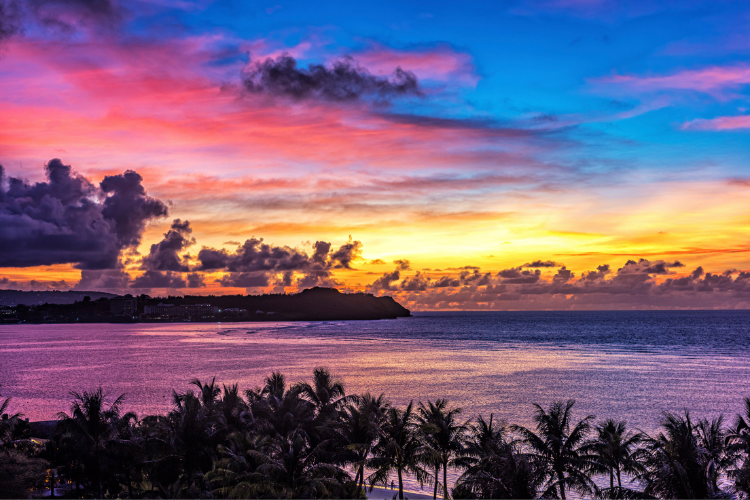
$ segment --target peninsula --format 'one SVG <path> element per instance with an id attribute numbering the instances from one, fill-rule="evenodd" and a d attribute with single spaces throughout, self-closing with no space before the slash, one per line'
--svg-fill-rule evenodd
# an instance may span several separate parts
<path id="1" fill-rule="evenodd" d="M 378 297 L 368 293 L 342 293 L 333 288 L 314 287 L 295 294 L 200 296 L 174 296 L 155 298 L 146 295 L 134 296 L 112 296 L 93 299 L 88 295 L 73 303 L 61 304 L 48 303 L 32 305 L 18 303 L 0 307 L 0 322 L 7 324 L 30 323 L 86 323 L 109 322 L 162 322 L 263 321 L 324 321 L 393 319 L 410 316 L 410 311 L 388 296 Z"/>

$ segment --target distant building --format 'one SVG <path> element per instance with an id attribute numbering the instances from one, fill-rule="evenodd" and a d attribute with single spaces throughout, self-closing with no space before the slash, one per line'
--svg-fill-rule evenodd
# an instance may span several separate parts
<path id="1" fill-rule="evenodd" d="M 165 318 L 170 317 L 190 318 L 191 317 L 209 317 L 216 316 L 219 312 L 218 307 L 207 304 L 197 304 L 176 306 L 173 304 L 158 303 L 160 304 L 153 306 L 154 305 L 145 306 L 144 311 L 144 315 L 148 316 Z"/>
<path id="2" fill-rule="evenodd" d="M 249 313 L 247 309 L 233 308 L 225 308 L 219 311 L 222 316 L 227 316 L 234 317 L 245 318 L 249 317 Z"/>
<path id="3" fill-rule="evenodd" d="M 217 315 L 219 311 L 218 307 L 207 304 L 196 304 L 192 305 L 186 305 L 180 306 L 174 309 L 179 309 L 179 313 L 177 315 L 184 317 L 200 317 L 213 316 Z"/>
<path id="4" fill-rule="evenodd" d="M 148 315 L 167 316 L 175 316 L 175 308 L 174 304 L 165 304 L 160 302 L 158 305 L 148 305 L 144 307 L 144 314 Z"/>
<path id="5" fill-rule="evenodd" d="M 129 316 L 134 317 L 137 313 L 137 299 L 131 295 L 128 295 L 111 298 L 109 301 L 111 313 L 116 316 Z"/>

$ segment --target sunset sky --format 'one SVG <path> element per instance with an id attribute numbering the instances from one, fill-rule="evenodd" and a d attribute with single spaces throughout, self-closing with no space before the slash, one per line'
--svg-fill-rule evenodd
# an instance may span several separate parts
<path id="1" fill-rule="evenodd" d="M 461 2 L 388 2 L 191 0 L 0 0 L 0 287 L 8 289 L 71 289 L 159 295 L 288 292 L 315 285 L 394 296 L 410 309 L 497 309 L 750 308 L 750 7 L 747 1 L 564 0 Z"/>

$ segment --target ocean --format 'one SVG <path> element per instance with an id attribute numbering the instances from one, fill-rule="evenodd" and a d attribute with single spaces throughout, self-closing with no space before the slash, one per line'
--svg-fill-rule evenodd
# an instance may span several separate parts
<path id="1" fill-rule="evenodd" d="M 125 409 L 143 415 L 170 411 L 172 390 L 185 391 L 193 378 L 228 384 L 239 383 L 241 389 L 256 387 L 275 369 L 285 374 L 289 383 L 310 379 L 314 367 L 324 366 L 344 381 L 347 393 L 384 393 L 394 405 L 445 398 L 462 409 L 465 419 L 480 415 L 532 427 L 533 403 L 545 406 L 556 400 L 575 399 L 574 418 L 595 415 L 598 421 L 611 417 L 626 420 L 629 427 L 655 433 L 663 411 L 680 412 L 688 408 L 694 417 L 714 417 L 722 412 L 730 423 L 744 408 L 743 398 L 750 395 L 750 311 L 665 311 L 661 312 L 474 312 L 424 313 L 396 320 L 329 322 L 30 325 L 0 325 L 0 395 L 13 397 L 10 412 L 22 412 L 32 420 L 54 419 L 59 411 L 69 411 L 72 391 L 92 390 L 100 386 L 113 398 L 125 393 Z M 412 497 L 421 490 L 410 477 L 405 484 Z M 453 483 L 458 471 L 449 471 L 449 483 Z M 377 494 L 389 498 L 389 490 Z"/>
<path id="2" fill-rule="evenodd" d="M 750 311 L 665 311 L 661 312 L 509 312 L 423 313 L 397 320 L 302 323 L 180 323 L 158 324 L 0 325 L 0 395 L 13 397 L 12 412 L 21 411 L 32 420 L 52 419 L 70 406 L 70 392 L 102 388 L 113 396 L 126 395 L 126 409 L 142 414 L 169 411 L 172 390 L 185 391 L 193 378 L 239 384 L 242 389 L 261 385 L 265 376 L 278 369 L 292 382 L 310 378 L 313 368 L 324 365 L 343 380 L 348 392 L 383 393 L 396 405 L 444 398 L 463 408 L 466 418 L 479 414 L 530 426 L 534 402 L 545 406 L 555 400 L 576 399 L 575 415 L 624 418 L 630 426 L 655 432 L 662 412 L 688 409 L 697 417 L 723 414 L 731 420 L 743 407 L 743 398 L 750 395 Z"/>

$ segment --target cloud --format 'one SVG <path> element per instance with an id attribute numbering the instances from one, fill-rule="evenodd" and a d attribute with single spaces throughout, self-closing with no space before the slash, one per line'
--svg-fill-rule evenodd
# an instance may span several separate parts
<path id="1" fill-rule="evenodd" d="M 461 84 L 475 86 L 479 79 L 470 54 L 460 52 L 446 44 L 438 44 L 431 46 L 417 46 L 402 50 L 389 47 L 376 43 L 372 43 L 364 50 L 356 53 L 354 57 L 371 71 L 377 74 L 382 75 L 390 73 L 394 66 L 409 68 L 420 80 L 451 81 Z"/>
<path id="2" fill-rule="evenodd" d="M 263 287 L 268 286 L 269 282 L 268 276 L 264 273 L 246 273 L 243 272 L 239 273 L 231 273 L 224 276 L 219 280 L 218 280 L 222 287 L 235 287 L 246 288 Z"/>
<path id="3" fill-rule="evenodd" d="M 411 269 L 411 264 L 409 260 L 405 259 L 398 259 L 393 261 L 393 263 L 397 265 L 397 269 L 401 271 L 406 271 Z"/>
<path id="4" fill-rule="evenodd" d="M 319 100 L 333 102 L 352 102 L 364 99 L 371 99 L 380 103 L 386 103 L 394 97 L 405 96 L 417 96 L 421 94 L 416 76 L 412 73 L 397 67 L 390 77 L 381 77 L 370 74 L 366 69 L 359 66 L 352 58 L 348 57 L 335 61 L 328 68 L 322 65 L 310 65 L 306 68 L 298 68 L 296 60 L 287 53 L 277 57 L 251 62 L 243 73 L 243 82 L 246 89 L 253 94 L 264 94 L 281 97 L 286 97 L 296 100 Z"/>
<path id="5" fill-rule="evenodd" d="M 351 237 L 350 235 L 349 242 L 343 245 L 337 250 L 330 255 L 330 261 L 334 268 L 342 268 L 351 269 L 351 262 L 361 257 L 362 245 L 360 241 L 352 241 Z"/>
<path id="6" fill-rule="evenodd" d="M 739 64 L 728 66 L 717 66 L 702 68 L 695 70 L 686 70 L 677 72 L 670 75 L 654 76 L 616 75 L 600 78 L 592 81 L 598 83 L 621 86 L 631 90 L 638 91 L 683 90 L 706 93 L 722 100 L 736 97 L 735 91 L 746 85 L 750 84 L 750 65 Z"/>
<path id="7" fill-rule="evenodd" d="M 503 270 L 494 275 L 476 270 L 432 279 L 428 274 L 419 272 L 413 277 L 402 277 L 397 270 L 377 279 L 369 288 L 373 293 L 388 294 L 413 309 L 576 309 L 629 309 L 730 307 L 747 303 L 750 299 L 750 272 L 728 270 L 722 273 L 706 273 L 701 266 L 683 276 L 667 277 L 668 268 L 685 267 L 679 262 L 651 261 L 641 259 L 628 261 L 613 274 L 609 264 L 601 264 L 594 271 L 581 272 L 580 276 L 563 266 L 551 279 L 542 277 L 538 269 L 533 272 L 515 268 Z"/>
<path id="8" fill-rule="evenodd" d="M 21 28 L 21 11 L 18 2 L 14 0 L 0 0 L 0 43 L 19 32 Z"/>
<path id="9" fill-rule="evenodd" d="M 385 273 L 381 278 L 379 278 L 369 286 L 370 291 L 374 293 L 381 291 L 391 291 L 398 290 L 398 287 L 399 286 L 392 284 L 400 279 L 400 272 L 397 270 L 393 270 L 395 271 L 389 273 Z"/>
<path id="10" fill-rule="evenodd" d="M 219 250 L 205 247 L 199 251 L 198 258 L 200 262 L 199 270 L 222 270 L 234 272 L 276 271 L 301 270 L 310 266 L 311 260 L 305 253 L 286 246 L 280 247 L 264 243 L 262 238 L 250 238 L 234 252 L 229 252 L 224 249 Z"/>
<path id="11" fill-rule="evenodd" d="M 73 288 L 76 290 L 99 291 L 108 291 L 119 292 L 129 288 L 132 278 L 128 273 L 121 269 L 89 270 L 85 269 L 81 271 L 81 279 Z"/>
<path id="12" fill-rule="evenodd" d="M 149 254 L 143 258 L 141 268 L 145 270 L 170 271 L 185 272 L 189 271 L 188 265 L 178 253 L 196 242 L 190 235 L 192 231 L 188 220 L 183 223 L 180 219 L 175 219 L 172 224 L 170 229 L 164 236 L 163 240 L 156 244 L 151 245 Z"/>
<path id="13" fill-rule="evenodd" d="M 378 258 L 377 259 L 373 259 L 367 262 L 368 265 L 384 265 L 387 263 L 383 260 Z"/>
<path id="14" fill-rule="evenodd" d="M 521 267 L 532 268 L 558 267 L 562 265 L 550 260 L 545 261 L 539 260 L 538 260 L 525 264 Z"/>
<path id="15" fill-rule="evenodd" d="M 0 281 L 0 286 L 4 289 L 17 289 L 19 285 L 18 281 L 13 281 L 6 277 L 3 277 Z"/>
<path id="16" fill-rule="evenodd" d="M 684 123 L 680 126 L 684 130 L 695 130 L 720 131 L 746 129 L 750 128 L 750 115 L 741 115 L 737 116 L 723 116 L 710 119 L 695 119 Z"/>
<path id="17" fill-rule="evenodd" d="M 136 278 L 132 283 L 130 288 L 145 289 L 159 288 L 176 289 L 187 287 L 187 284 L 183 277 L 178 273 L 170 271 L 161 271 L 147 270 L 144 274 Z"/>
<path id="18" fill-rule="evenodd" d="M 105 177 L 100 184 L 101 190 L 108 195 L 104 202 L 102 213 L 104 217 L 115 221 L 115 232 L 121 247 L 133 247 L 140 244 L 142 234 L 147 222 L 151 219 L 168 216 L 168 209 L 161 201 L 148 197 L 142 184 L 142 177 L 131 169 L 123 174 Z"/>
<path id="19" fill-rule="evenodd" d="M 45 167 L 47 181 L 31 184 L 14 177 L 8 178 L 6 191 L 4 171 L 0 165 L 0 267 L 25 267 L 58 264 L 72 264 L 81 269 L 116 269 L 121 250 L 138 246 L 147 221 L 167 215 L 167 208 L 163 203 L 147 196 L 137 173 L 130 171 L 120 175 L 105 177 L 98 188 L 59 159 L 52 159 Z"/>
<path id="20" fill-rule="evenodd" d="M 313 254 L 309 255 L 303 251 L 286 246 L 277 246 L 265 243 L 263 239 L 251 238 L 233 252 L 222 249 L 203 247 L 198 254 L 199 265 L 196 271 L 224 271 L 230 273 L 219 281 L 224 286 L 254 287 L 268 285 L 276 275 L 282 274 L 284 278 L 275 281 L 290 287 L 294 273 L 301 274 L 297 281 L 297 287 L 328 286 L 338 283 L 332 276 L 332 269 L 351 269 L 352 261 L 360 258 L 362 245 L 360 241 L 352 240 L 351 236 L 348 242 L 333 250 L 330 242 L 316 241 L 313 245 Z"/>
<path id="21" fill-rule="evenodd" d="M 190 273 L 187 277 L 187 288 L 201 288 L 205 287 L 205 278 L 203 274 L 197 273 Z"/>
<path id="22" fill-rule="evenodd" d="M 43 26 L 67 32 L 74 31 L 81 26 L 112 27 L 122 18 L 122 11 L 114 0 L 28 0 L 28 6 L 34 19 Z"/>

